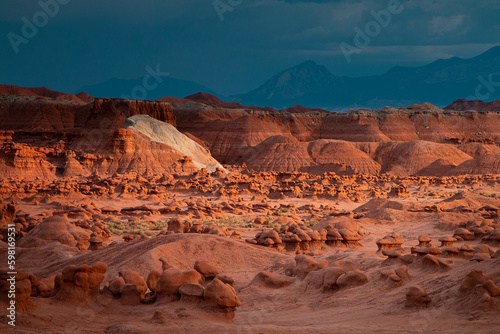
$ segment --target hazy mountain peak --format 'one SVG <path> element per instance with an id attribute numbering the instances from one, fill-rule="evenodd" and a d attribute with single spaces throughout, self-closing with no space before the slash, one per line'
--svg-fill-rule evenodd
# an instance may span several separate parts
<path id="1" fill-rule="evenodd" d="M 297 65 L 287 69 L 279 73 L 278 75 L 282 75 L 288 73 L 299 76 L 304 75 L 317 75 L 334 76 L 325 66 L 317 64 L 317 63 L 311 60 L 306 61 L 301 63 Z"/>
<path id="2" fill-rule="evenodd" d="M 260 87 L 248 93 L 235 96 L 235 100 L 246 105 L 259 105 L 282 109 L 298 104 L 310 107 L 337 110 L 344 108 L 371 108 L 378 109 L 386 105 L 391 105 L 397 107 L 428 102 L 443 107 L 460 98 L 467 98 L 479 93 L 476 99 L 491 100 L 500 98 L 500 89 L 496 88 L 498 75 L 500 74 L 500 46 L 497 46 L 475 57 L 466 59 L 457 57 L 441 59 L 420 67 L 394 67 L 383 75 L 352 78 L 335 76 L 325 67 L 309 60 L 280 72 L 272 77 Z"/>
<path id="3" fill-rule="evenodd" d="M 475 58 L 479 58 L 479 57 L 483 58 L 496 57 L 500 56 L 500 45 L 496 45 L 498 46 L 493 47 L 481 54 L 475 57 Z"/>
<path id="4" fill-rule="evenodd" d="M 284 70 L 273 76 L 264 84 L 255 90 L 247 94 L 235 97 L 237 101 L 246 101 L 247 97 L 251 100 L 253 105 L 266 105 L 272 99 L 274 108 L 286 108 L 299 103 L 292 103 L 304 97 L 312 96 L 317 98 L 316 102 L 321 103 L 321 98 L 327 94 L 327 89 L 332 94 L 331 88 L 339 86 L 338 78 L 330 72 L 325 66 L 319 65 L 312 60 L 308 60 L 293 67 Z"/>

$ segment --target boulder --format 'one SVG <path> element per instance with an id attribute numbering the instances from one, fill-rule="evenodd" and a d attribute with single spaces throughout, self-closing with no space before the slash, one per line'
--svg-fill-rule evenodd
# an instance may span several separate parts
<path id="1" fill-rule="evenodd" d="M 194 268 L 197 271 L 203 276 L 206 278 L 212 278 L 218 275 L 219 273 L 219 269 L 214 265 L 206 261 L 196 261 Z"/>
<path id="2" fill-rule="evenodd" d="M 449 270 L 450 268 L 450 264 L 449 264 L 444 260 L 433 255 L 429 254 L 427 254 L 422 258 L 422 262 L 423 266 L 428 268 L 430 269 L 434 269 Z"/>
<path id="3" fill-rule="evenodd" d="M 382 252 L 382 255 L 386 256 L 390 259 L 395 259 L 401 257 L 404 253 L 405 249 L 403 248 L 395 248 L 397 249 L 389 250 L 382 249 L 381 254 Z"/>
<path id="4" fill-rule="evenodd" d="M 322 288 L 325 290 L 336 290 L 339 288 L 337 284 L 337 278 L 346 273 L 345 269 L 338 267 L 327 267 L 316 271 L 309 272 L 305 278 L 305 282 L 309 285 L 315 288 Z"/>
<path id="5" fill-rule="evenodd" d="M 428 295 L 424 290 L 423 288 L 417 285 L 418 286 L 413 286 L 409 288 L 406 295 L 406 299 L 405 306 L 408 308 L 428 308 L 431 302 L 431 298 Z"/>
<path id="6" fill-rule="evenodd" d="M 461 240 L 470 241 L 475 239 L 474 233 L 473 233 L 468 230 L 464 228 L 459 228 L 454 232 L 453 237 L 457 239 L 457 240 Z"/>
<path id="7" fill-rule="evenodd" d="M 286 275 L 291 276 L 295 276 L 301 279 L 305 278 L 309 272 L 322 269 L 328 266 L 328 261 L 324 260 L 316 259 L 310 256 L 304 255 L 296 255 L 295 258 L 295 263 L 290 263 L 285 272 Z"/>
<path id="8" fill-rule="evenodd" d="M 109 282 L 108 288 L 111 293 L 115 295 L 120 295 L 120 290 L 122 286 L 126 284 L 123 278 L 124 277 L 118 277 Z"/>
<path id="9" fill-rule="evenodd" d="M 228 284 L 224 283 L 218 279 L 213 279 L 205 288 L 203 297 L 208 305 L 221 308 L 235 308 L 242 305 L 237 296 L 235 291 L 233 287 Z"/>
<path id="10" fill-rule="evenodd" d="M 249 285 L 260 285 L 266 287 L 275 289 L 283 287 L 294 283 L 295 279 L 291 277 L 279 274 L 263 271 L 257 274 L 252 280 Z"/>
<path id="11" fill-rule="evenodd" d="M 487 281 L 483 283 L 483 286 L 493 298 L 494 297 L 500 296 L 500 287 L 497 287 L 493 281 L 491 280 L 487 280 Z"/>
<path id="12" fill-rule="evenodd" d="M 140 293 L 141 298 L 144 298 L 146 293 L 148 289 L 148 286 L 145 280 L 136 272 L 132 270 L 123 270 L 119 272 L 119 276 L 123 278 L 126 284 L 131 284 L 135 285 Z"/>
<path id="13" fill-rule="evenodd" d="M 179 293 L 179 288 L 184 285 L 189 283 L 196 284 L 203 284 L 204 280 L 202 275 L 198 271 L 194 270 L 182 271 L 178 269 L 174 268 L 168 268 L 167 270 L 163 271 L 158 280 L 156 285 L 156 289 L 159 299 L 167 298 L 167 300 L 171 301 L 178 300 L 180 296 Z"/>
<path id="14" fill-rule="evenodd" d="M 483 284 L 485 282 L 489 280 L 489 278 L 482 273 L 484 272 L 477 270 L 473 270 L 467 274 L 460 287 L 459 290 L 463 292 L 464 291 L 470 291 L 477 285 Z"/>
<path id="15" fill-rule="evenodd" d="M 369 281 L 367 277 L 362 271 L 358 270 L 354 270 L 341 275 L 337 278 L 336 283 L 339 287 L 341 289 L 345 288 L 349 288 L 365 284 Z"/>
<path id="16" fill-rule="evenodd" d="M 186 301 L 190 302 L 197 301 L 201 301 L 203 300 L 204 292 L 205 288 L 201 285 L 199 284 L 187 283 L 189 284 L 182 285 L 179 289 L 180 296 L 182 301 Z"/>
<path id="17" fill-rule="evenodd" d="M 146 282 L 146 283 L 148 287 L 152 292 L 156 292 L 156 285 L 159 278 L 162 272 L 159 270 L 152 270 L 148 276 Z"/>
<path id="18" fill-rule="evenodd" d="M 234 284 L 234 279 L 231 277 L 227 275 L 223 274 L 219 274 L 214 278 L 216 278 L 227 284 L 232 285 Z"/>
<path id="19" fill-rule="evenodd" d="M 168 230 L 169 232 L 180 233 L 184 233 L 184 224 L 178 219 L 174 219 L 168 222 Z"/>
<path id="20" fill-rule="evenodd" d="M 30 248 L 43 246 L 55 242 L 72 247 L 82 247 L 83 243 L 88 243 L 92 231 L 78 227 L 70 223 L 66 218 L 58 216 L 53 216 L 45 219 L 44 221 L 29 231 L 24 237 L 20 239 L 17 245 L 20 247 Z"/>

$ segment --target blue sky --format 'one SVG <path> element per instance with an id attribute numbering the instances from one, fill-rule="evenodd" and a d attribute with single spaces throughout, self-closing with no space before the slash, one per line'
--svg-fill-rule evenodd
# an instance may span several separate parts
<path id="1" fill-rule="evenodd" d="M 328 1 L 272 0 L 219 0 L 219 14 L 214 6 L 214 0 L 180 0 L 152 1 L 110 0 L 106 1 L 42 0 L 43 4 L 60 1 L 58 12 L 44 22 L 39 1 L 17 0 L 8 2 L 4 0 L 0 5 L 0 54 L 1 62 L 0 83 L 28 86 L 43 86 L 62 91 L 73 91 L 82 86 L 99 83 L 113 77 L 134 78 L 145 75 L 145 67 L 160 65 L 161 70 L 175 77 L 195 81 L 223 94 L 229 95 L 244 92 L 257 87 L 273 74 L 309 59 L 326 66 L 333 74 L 355 76 L 379 74 L 394 66 L 415 66 L 451 56 L 472 57 L 500 43 L 500 0 L 402 0 L 402 12 L 391 15 L 391 22 L 380 30 L 359 53 L 353 53 L 349 64 L 340 49 L 341 42 L 353 45 L 357 27 L 362 32 L 374 18 L 370 11 L 387 10 L 389 1 L 383 0 Z M 22 31 L 24 17 L 32 24 L 35 16 L 40 26 L 33 37 L 25 38 Z M 15 35 L 24 38 L 24 42 L 17 45 L 18 54 L 9 39 Z M 223 12 L 220 8 L 230 9 Z"/>

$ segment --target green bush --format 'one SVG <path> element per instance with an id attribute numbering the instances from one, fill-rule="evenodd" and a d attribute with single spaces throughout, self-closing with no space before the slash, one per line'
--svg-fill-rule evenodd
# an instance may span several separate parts
<path id="1" fill-rule="evenodd" d="M 157 230 L 162 230 L 166 227 L 168 226 L 168 222 L 164 222 L 158 221 L 160 222 L 154 222 L 152 228 L 152 230 L 159 231 Z"/>

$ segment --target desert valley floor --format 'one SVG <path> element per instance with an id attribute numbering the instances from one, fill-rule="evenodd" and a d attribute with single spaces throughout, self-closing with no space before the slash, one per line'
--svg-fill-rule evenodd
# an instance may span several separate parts
<path id="1" fill-rule="evenodd" d="M 15 86 L 1 86 L 0 107 L 0 253 L 1 333 L 466 333 L 500 333 L 500 113 L 491 106 L 461 101 L 446 109 L 426 105 L 336 114 L 299 107 L 282 111 L 229 104 L 203 94 L 187 99 L 166 98 L 161 101 L 137 101 L 76 96 L 42 89 L 27 91 Z M 15 234 L 15 257 L 16 327 L 9 325 L 8 294 L 11 285 L 7 265 L 10 232 Z"/>

